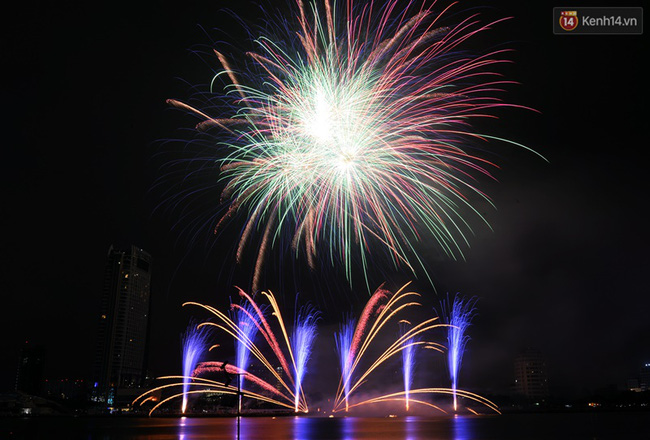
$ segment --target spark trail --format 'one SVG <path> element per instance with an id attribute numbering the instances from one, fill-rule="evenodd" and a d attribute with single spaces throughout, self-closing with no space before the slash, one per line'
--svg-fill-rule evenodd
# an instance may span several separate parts
<path id="1" fill-rule="evenodd" d="M 307 369 L 307 364 L 312 352 L 312 348 L 317 332 L 317 322 L 320 314 L 312 306 L 307 305 L 296 311 L 291 341 L 292 341 L 292 350 L 295 354 L 295 392 L 294 407 L 295 412 L 299 411 L 300 396 L 304 399 L 304 393 L 302 387 L 303 380 Z"/>
<path id="2" fill-rule="evenodd" d="M 356 322 L 353 318 L 349 318 L 340 326 L 340 330 L 334 334 L 336 347 L 339 358 L 339 362 L 341 373 L 341 382 L 342 390 L 345 402 L 345 409 L 347 413 L 349 405 L 348 400 L 348 396 L 350 392 L 350 383 L 351 379 L 350 375 L 351 359 L 351 346 Z"/>
<path id="3" fill-rule="evenodd" d="M 259 330 L 259 322 L 256 316 L 254 307 L 248 301 L 241 301 L 238 306 L 233 305 L 231 308 L 231 317 L 241 331 L 242 339 L 235 338 L 235 348 L 236 364 L 239 369 L 243 371 L 247 370 L 250 356 L 250 350 L 244 341 L 249 341 L 254 344 L 255 337 Z M 244 388 L 245 375 L 239 377 L 241 388 Z M 241 400 L 238 404 L 241 409 Z M 263 315 L 263 310 L 261 310 Z"/>
<path id="4" fill-rule="evenodd" d="M 469 337 L 466 332 L 471 323 L 475 313 L 476 298 L 465 300 L 457 294 L 451 303 L 448 297 L 442 306 L 444 321 L 449 325 L 447 329 L 448 350 L 447 359 L 448 368 L 451 381 L 454 411 L 458 410 L 457 393 L 458 376 L 460 371 L 465 350 Z"/>
<path id="5" fill-rule="evenodd" d="M 191 320 L 186 331 L 182 336 L 182 356 L 183 364 L 182 405 L 181 410 L 183 414 L 186 412 L 188 401 L 188 392 L 190 387 L 190 383 L 193 379 L 195 367 L 201 360 L 204 355 L 209 349 L 210 339 L 209 329 L 204 327 L 199 327 L 197 321 Z"/>
<path id="6" fill-rule="evenodd" d="M 410 392 L 412 385 L 414 371 L 416 359 L 415 352 L 416 343 L 418 342 L 418 338 L 412 338 L 406 341 L 406 345 L 402 351 L 402 360 L 403 376 L 404 388 L 405 408 L 408 413 L 410 404 Z M 407 333 L 410 324 L 407 320 L 400 323 L 401 336 Z"/>

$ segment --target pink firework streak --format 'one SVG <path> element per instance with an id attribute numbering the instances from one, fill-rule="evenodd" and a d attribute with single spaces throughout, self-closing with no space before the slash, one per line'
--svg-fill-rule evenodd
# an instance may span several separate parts
<path id="1" fill-rule="evenodd" d="M 292 403 L 292 399 L 283 394 L 275 387 L 266 381 L 244 370 L 232 365 L 228 364 L 226 366 L 226 372 L 233 375 L 240 374 L 244 374 L 245 380 L 250 382 L 269 392 Z M 203 376 L 206 374 L 223 372 L 223 362 L 215 361 L 211 361 L 209 362 L 203 362 L 198 365 L 194 371 L 193 375 L 194 377 Z"/>
<path id="2" fill-rule="evenodd" d="M 262 324 L 263 328 L 260 328 L 260 331 L 273 351 L 292 384 L 294 384 L 293 376 L 286 359 L 274 334 L 263 313 L 255 301 L 243 290 L 237 287 L 239 294 L 249 302 L 253 307 L 257 315 L 258 320 Z M 238 307 L 234 303 L 232 307 Z M 256 322 L 257 320 L 252 320 Z"/>
<path id="3" fill-rule="evenodd" d="M 364 307 L 363 311 L 355 328 L 354 333 L 350 334 L 351 326 L 354 325 L 351 319 L 343 325 L 340 332 L 335 335 L 340 360 L 342 377 L 337 398 L 342 395 L 345 402 L 345 407 L 347 412 L 349 405 L 350 386 L 359 348 L 367 331 L 370 322 L 381 310 L 383 306 L 382 302 L 387 300 L 388 296 L 391 292 L 383 288 L 383 283 L 371 297 Z"/>
<path id="4" fill-rule="evenodd" d="M 348 364 L 351 364 L 353 359 L 355 359 L 359 346 L 360 345 L 364 334 L 367 330 L 368 324 L 371 318 L 379 312 L 382 305 L 381 302 L 386 300 L 391 292 L 382 288 L 382 287 L 378 288 L 364 308 L 357 325 L 353 336 L 348 357 Z"/>

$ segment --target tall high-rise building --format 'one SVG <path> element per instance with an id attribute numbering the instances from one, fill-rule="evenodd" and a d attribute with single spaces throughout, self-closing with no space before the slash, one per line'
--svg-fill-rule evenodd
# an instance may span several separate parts
<path id="1" fill-rule="evenodd" d="M 515 392 L 520 395 L 532 400 L 539 399 L 543 399 L 549 396 L 549 391 L 546 361 L 543 355 L 537 350 L 531 348 L 527 348 L 516 356 L 515 361 Z"/>
<path id="2" fill-rule="evenodd" d="M 15 389 L 22 392 L 33 395 L 40 395 L 43 387 L 43 376 L 45 360 L 45 350 L 43 346 L 39 345 L 35 345 L 25 341 L 24 345 L 20 348 L 19 359 L 17 369 Z"/>
<path id="3" fill-rule="evenodd" d="M 94 367 L 94 399 L 112 404 L 116 389 L 140 387 L 145 377 L 148 328 L 150 310 L 151 272 L 152 257 L 146 252 L 135 245 L 126 250 L 118 250 L 111 246 L 108 251 L 104 279 L 98 330 L 97 349 Z"/>
<path id="4" fill-rule="evenodd" d="M 640 367 L 639 376 L 639 386 L 641 390 L 646 391 L 650 390 L 650 363 L 646 362 Z"/>

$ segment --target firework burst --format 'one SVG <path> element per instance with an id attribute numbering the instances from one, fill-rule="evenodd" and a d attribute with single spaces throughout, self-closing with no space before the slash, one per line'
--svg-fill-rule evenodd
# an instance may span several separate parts
<path id="1" fill-rule="evenodd" d="M 224 186 L 222 201 L 228 207 L 215 230 L 234 217 L 245 218 L 237 251 L 238 261 L 255 233 L 260 235 L 253 278 L 253 292 L 259 288 L 261 268 L 268 250 L 289 235 L 293 253 L 314 268 L 316 259 L 342 265 L 347 278 L 351 283 L 353 262 L 359 262 L 367 284 L 370 249 L 376 245 L 394 267 L 406 268 L 415 275 L 425 266 L 416 253 L 417 242 L 432 237 L 444 253 L 453 258 L 461 256 L 469 228 L 463 213 L 474 211 L 472 199 L 489 199 L 475 186 L 478 175 L 490 176 L 491 163 L 473 154 L 475 144 L 495 137 L 474 132 L 471 125 L 477 118 L 492 117 L 491 110 L 508 105 L 498 96 L 509 83 L 493 71 L 496 65 L 507 62 L 504 49 L 474 56 L 459 52 L 462 44 L 496 23 L 483 24 L 475 14 L 452 25 L 443 25 L 448 8 L 436 13 L 431 5 L 401 7 L 396 0 L 379 5 L 373 2 L 296 1 L 295 29 L 279 29 L 280 38 L 271 38 L 269 30 L 255 40 L 257 51 L 247 53 L 250 67 L 238 71 L 221 52 L 214 52 L 223 69 L 215 78 L 226 78 L 228 83 L 221 92 L 215 88 L 206 109 L 230 107 L 230 115 L 210 113 L 173 99 L 169 103 L 199 116 L 198 130 L 216 130 L 220 147 L 216 159 Z"/>

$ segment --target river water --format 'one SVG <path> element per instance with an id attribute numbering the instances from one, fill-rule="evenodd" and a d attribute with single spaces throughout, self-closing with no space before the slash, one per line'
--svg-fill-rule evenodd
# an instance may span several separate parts
<path id="1" fill-rule="evenodd" d="M 650 440 L 650 412 L 599 412 L 591 413 L 508 414 L 489 416 L 466 416 L 429 418 L 419 417 L 380 418 L 364 417 L 260 417 L 228 418 L 167 418 L 161 417 L 147 418 L 125 417 L 41 417 L 0 419 L 0 439 L 88 439 L 179 440 L 199 439 L 322 440 L 390 439 L 421 440 L 596 440 L 606 439 Z"/>

